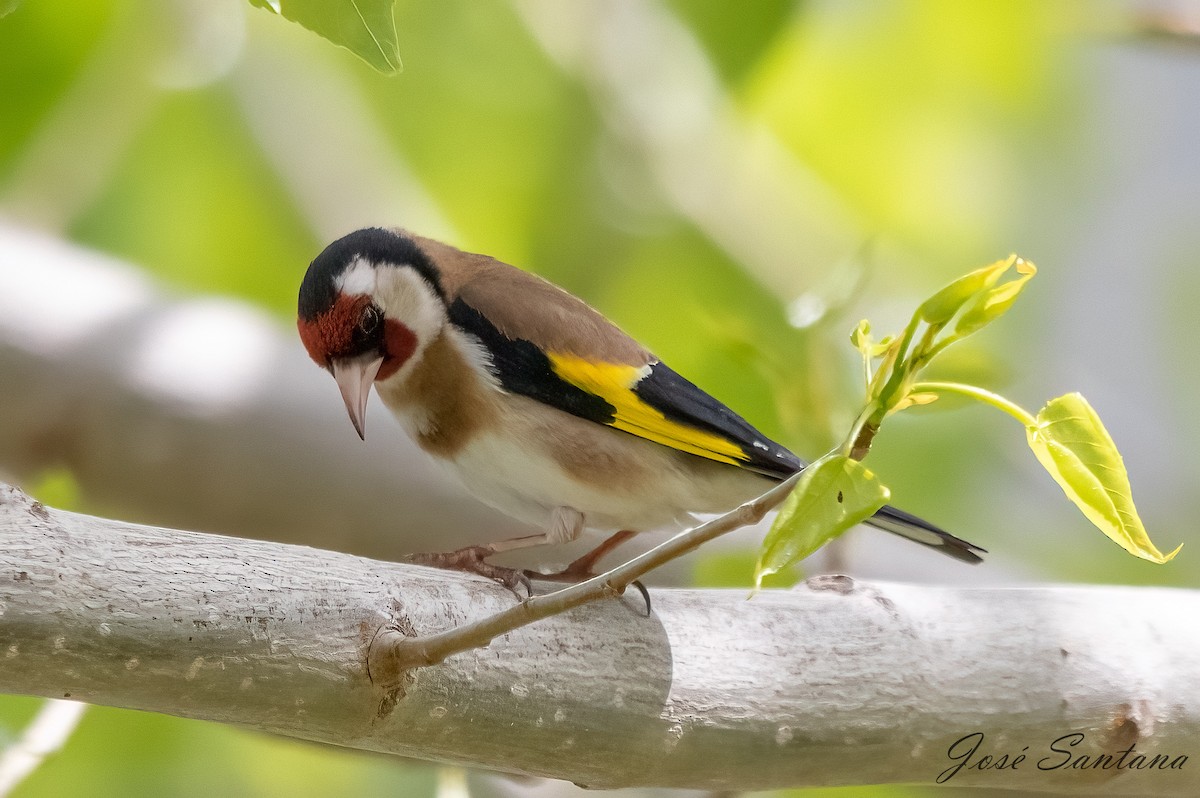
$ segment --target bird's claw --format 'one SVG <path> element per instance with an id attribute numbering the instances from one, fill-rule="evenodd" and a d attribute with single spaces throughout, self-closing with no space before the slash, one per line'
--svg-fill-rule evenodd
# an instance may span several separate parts
<path id="1" fill-rule="evenodd" d="M 518 569 L 495 565 L 487 562 L 486 558 L 495 553 L 493 547 L 484 545 L 466 547 L 452 552 L 420 553 L 409 555 L 404 561 L 414 564 L 476 574 L 495 581 L 507 588 L 521 601 L 533 596 L 532 582 L 526 572 Z M 522 597 L 520 590 L 523 586 L 525 593 Z"/>
<path id="2" fill-rule="evenodd" d="M 640 580 L 635 580 L 630 584 L 637 589 L 641 595 L 645 603 L 646 611 L 646 616 L 650 618 L 651 612 L 651 602 L 648 590 Z"/>

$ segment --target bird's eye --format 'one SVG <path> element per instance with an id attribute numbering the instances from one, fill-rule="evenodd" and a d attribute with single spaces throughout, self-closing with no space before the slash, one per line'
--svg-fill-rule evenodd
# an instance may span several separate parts
<path id="1" fill-rule="evenodd" d="M 373 305 L 369 305 L 364 310 L 358 322 L 359 331 L 365 336 L 369 336 L 377 330 L 382 320 L 381 314 L 378 308 Z"/>

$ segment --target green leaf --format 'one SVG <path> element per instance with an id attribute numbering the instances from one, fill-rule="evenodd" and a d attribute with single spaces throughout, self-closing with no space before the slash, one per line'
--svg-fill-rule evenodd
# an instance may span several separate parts
<path id="1" fill-rule="evenodd" d="M 13 12 L 20 4 L 20 0 L 0 0 L 0 18 L 3 18 Z"/>
<path id="2" fill-rule="evenodd" d="M 755 583 L 760 587 L 764 577 L 795 564 L 830 540 L 870 517 L 888 502 L 890 493 L 874 474 L 859 462 L 835 451 L 809 465 L 784 503 L 764 542 L 755 571 Z"/>
<path id="3" fill-rule="evenodd" d="M 1017 261 L 1015 254 L 1005 261 L 1000 261 L 969 273 L 948 284 L 926 300 L 917 310 L 917 316 L 930 325 L 945 324 L 965 305 L 995 284 L 999 276 Z"/>
<path id="4" fill-rule="evenodd" d="M 953 336 L 957 339 L 973 333 L 990 323 L 1007 311 L 1028 282 L 1036 273 L 1036 267 L 1030 262 L 1012 256 L 1008 262 L 1015 267 L 1019 276 L 1015 279 L 991 288 L 978 297 L 974 304 L 960 317 L 954 328 Z"/>
<path id="5" fill-rule="evenodd" d="M 269 10 L 301 25 L 328 40 L 350 51 L 384 74 L 396 74 L 402 67 L 393 13 L 394 0 L 248 0 L 252 6 Z"/>
<path id="6" fill-rule="evenodd" d="M 1114 443 L 1095 412 L 1081 394 L 1071 393 L 1052 400 L 1038 413 L 1035 424 L 1027 426 L 1027 439 L 1037 458 L 1089 520 L 1117 544 L 1135 556 L 1161 564 L 1172 559 L 1182 546 L 1166 555 L 1162 554 L 1149 539 L 1132 500 L 1131 487 L 1123 461 Z"/>

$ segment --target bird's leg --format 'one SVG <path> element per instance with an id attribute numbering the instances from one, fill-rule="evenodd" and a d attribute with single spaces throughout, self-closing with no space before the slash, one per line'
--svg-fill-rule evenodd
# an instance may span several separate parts
<path id="1" fill-rule="evenodd" d="M 547 574 L 526 570 L 522 575 L 529 579 L 535 579 L 571 583 L 578 583 L 597 576 L 595 569 L 597 562 L 613 550 L 637 533 L 630 530 L 622 530 L 612 535 L 595 548 L 570 563 L 563 569 L 554 573 Z M 633 581 L 631 585 L 638 590 L 645 602 L 647 617 L 651 612 L 651 603 L 647 588 L 639 581 Z"/>
<path id="2" fill-rule="evenodd" d="M 553 509 L 546 531 L 542 533 L 518 537 L 490 544 L 494 553 L 519 549 L 538 545 L 564 543 L 572 542 L 578 538 L 585 526 L 585 515 L 572 508 L 563 506 Z"/>
<path id="3" fill-rule="evenodd" d="M 623 530 L 612 535 L 595 548 L 573 561 L 560 571 L 548 574 L 526 571 L 525 576 L 550 581 L 573 582 L 580 582 L 596 576 L 595 567 L 598 561 L 620 545 L 635 535 L 635 531 Z"/>
<path id="4" fill-rule="evenodd" d="M 524 587 L 528 595 L 533 595 L 529 575 L 523 570 L 494 565 L 485 561 L 489 557 L 498 553 L 544 544 L 569 542 L 577 538 L 582 531 L 585 521 L 583 514 L 569 507 L 558 507 L 552 512 L 550 523 L 546 532 L 503 540 L 489 544 L 472 546 L 449 552 L 411 554 L 404 558 L 405 562 L 450 570 L 456 570 L 477 574 L 496 581 L 508 588 L 520 597 L 517 587 Z"/>

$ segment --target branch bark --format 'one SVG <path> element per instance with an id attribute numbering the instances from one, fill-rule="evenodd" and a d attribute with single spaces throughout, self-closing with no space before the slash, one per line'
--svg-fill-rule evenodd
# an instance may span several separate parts
<path id="1" fill-rule="evenodd" d="M 842 576 L 817 579 L 794 591 L 764 593 L 749 602 L 742 591 L 655 590 L 653 617 L 644 617 L 639 598 L 594 603 L 521 628 L 427 668 L 386 673 L 372 668 L 371 645 L 380 635 L 426 636 L 508 608 L 514 599 L 502 588 L 471 577 L 293 546 L 138 526 L 53 510 L 5 487 L 0 507 L 0 690 L 165 712 L 357 748 L 563 779 L 595 787 L 646 785 L 732 789 L 883 782 L 931 782 L 955 763 L 946 754 L 956 740 L 977 731 L 985 736 L 975 758 L 1030 748 L 1017 770 L 960 770 L 949 783 L 1097 794 L 1191 795 L 1200 789 L 1200 663 L 1194 619 L 1200 611 L 1200 592 L 1161 589 L 1064 587 L 1015 590 L 966 590 L 855 582 Z M 1101 755 L 1192 757 L 1179 769 L 1038 770 L 1053 741 L 1074 731 L 1086 736 L 1072 754 Z"/>

